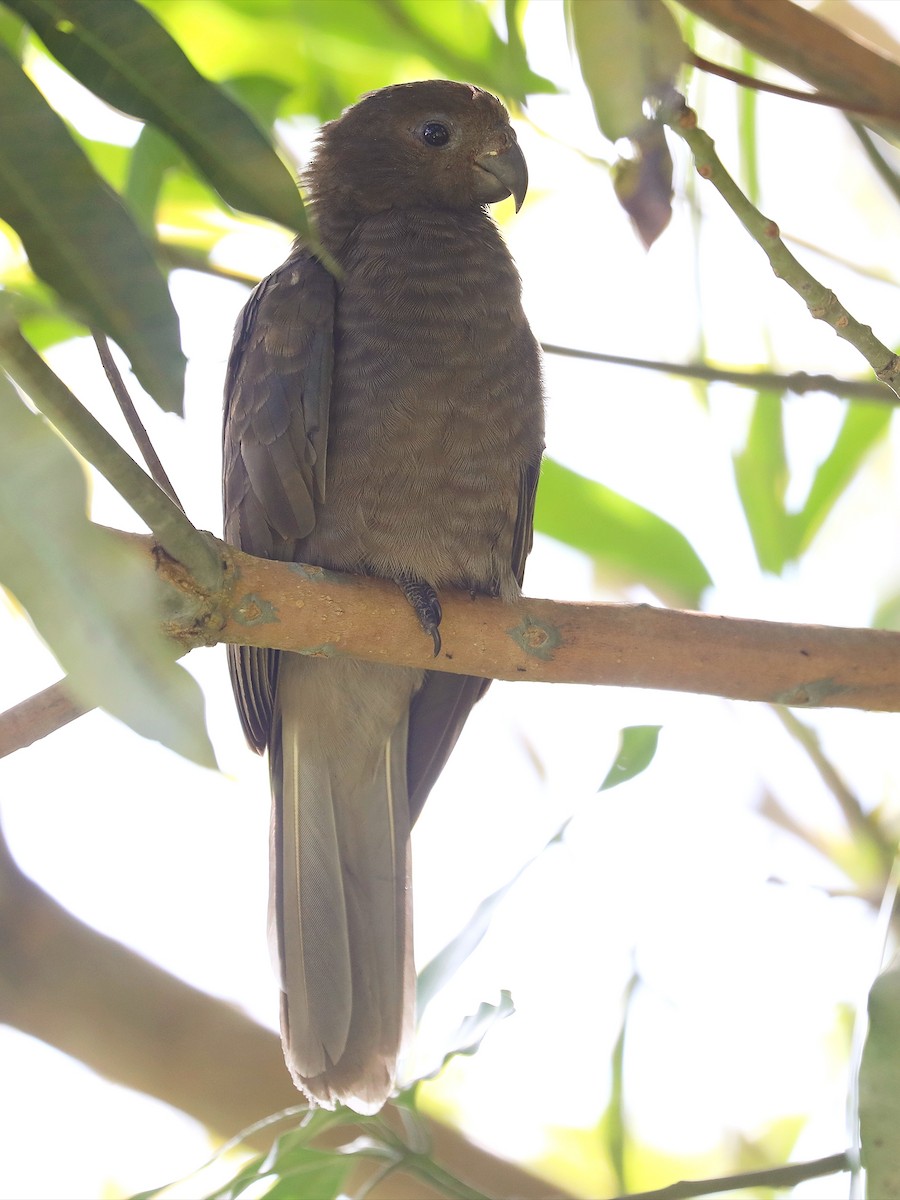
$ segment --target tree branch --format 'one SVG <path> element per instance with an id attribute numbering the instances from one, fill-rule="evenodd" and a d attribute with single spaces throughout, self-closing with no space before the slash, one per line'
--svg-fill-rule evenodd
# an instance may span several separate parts
<path id="1" fill-rule="evenodd" d="M 437 659 L 399 589 L 387 581 L 345 575 L 318 567 L 257 559 L 220 542 L 226 585 L 215 593 L 199 592 L 188 571 L 160 552 L 152 537 L 128 534 L 128 540 L 143 546 L 173 590 L 165 630 L 184 651 L 221 642 L 287 650 L 315 657 L 352 657 L 374 662 L 509 680 L 564 682 L 684 691 L 804 708 L 827 707 L 900 711 L 900 632 L 780 623 L 653 607 L 646 604 L 580 604 L 525 598 L 514 604 L 451 590 L 441 594 L 443 650 Z M 68 698 L 63 680 L 0 715 L 0 757 L 30 744 L 87 711 Z"/>
<path id="2" fill-rule="evenodd" d="M 689 1200 L 693 1197 L 728 1191 L 752 1188 L 785 1188 L 795 1186 L 803 1181 L 851 1170 L 850 1155 L 846 1152 L 815 1160 L 773 1168 L 769 1168 L 706 1180 L 687 1180 L 659 1189 L 621 1196 L 616 1200 Z"/>
<path id="3" fill-rule="evenodd" d="M 229 1137 L 269 1115 L 297 1105 L 300 1099 L 285 1068 L 279 1038 L 228 1004 L 191 987 L 75 918 L 20 871 L 0 838 L 0 1021 L 69 1054 L 106 1078 L 159 1099 L 187 1113 L 220 1136 Z M 447 1125 L 425 1118 L 436 1161 L 484 1193 L 533 1200 L 565 1195 L 561 1189 L 477 1147 Z M 431 1200 L 444 1194 L 399 1171 L 369 1193 L 373 1200 Z M 248 1138 L 246 1143 L 265 1153 L 278 1129 L 271 1125 Z M 336 1145 L 353 1136 L 353 1124 L 345 1123 L 322 1136 L 322 1144 Z"/>
<path id="4" fill-rule="evenodd" d="M 67 686 L 67 680 L 63 679 L 0 714 L 0 758 L 30 745 L 81 716 L 90 710 L 72 697 Z"/>
<path id="5" fill-rule="evenodd" d="M 900 358 L 874 336 L 870 327 L 861 324 L 843 307 L 833 292 L 822 285 L 794 258 L 781 239 L 778 226 L 755 208 L 726 171 L 716 153 L 712 139 L 697 126 L 696 113 L 685 106 L 683 98 L 675 92 L 671 102 L 666 101 L 660 112 L 661 119 L 688 144 L 693 154 L 698 174 L 711 182 L 768 258 L 777 277 L 782 279 L 801 296 L 813 318 L 822 320 L 832 327 L 837 335 L 851 343 L 873 368 L 878 379 L 900 397 Z"/>
<path id="6" fill-rule="evenodd" d="M 215 588 L 220 582 L 218 559 L 203 534 L 197 531 L 181 510 L 157 485 L 80 402 L 25 339 L 11 320 L 7 318 L 0 321 L 0 361 L 7 372 L 80 455 L 94 465 L 146 523 L 166 552 L 189 568 L 200 587 Z"/>
<path id="7" fill-rule="evenodd" d="M 687 62 L 694 67 L 707 73 L 715 75 L 739 86 L 793 100 L 813 104 L 863 116 L 880 117 L 885 115 L 880 108 L 869 108 L 852 103 L 840 97 L 826 95 L 820 92 L 806 92 L 772 83 L 749 74 L 703 58 L 692 51 L 688 51 Z"/>
<path id="8" fill-rule="evenodd" d="M 153 479 L 164 493 L 183 511 L 183 507 L 147 433 L 112 355 L 107 338 L 99 329 L 93 328 L 91 333 L 109 384 L 136 444 Z"/>
<path id="9" fill-rule="evenodd" d="M 887 127 L 896 136 L 900 131 L 900 65 L 850 37 L 836 26 L 789 0 L 680 0 L 681 4 L 759 55 L 780 66 L 815 87 L 838 98 L 845 98 L 850 107 L 861 104 L 882 114 L 879 124 Z"/>
<path id="10" fill-rule="evenodd" d="M 723 382 L 755 390 L 789 391 L 798 395 L 816 391 L 847 399 L 852 398 L 897 405 L 898 397 L 890 392 L 881 384 L 866 380 L 840 379 L 834 376 L 821 374 L 812 375 L 802 371 L 784 373 L 765 370 L 732 370 L 705 363 L 684 364 L 636 358 L 545 343 L 540 344 L 545 354 L 654 371 L 680 378 L 710 382 Z"/>
<path id="11" fill-rule="evenodd" d="M 184 591 L 193 609 L 187 621 L 176 615 L 165 627 L 185 648 L 216 641 L 284 649 L 322 658 L 349 656 L 375 662 L 502 679 L 600 684 L 688 691 L 802 707 L 842 707 L 900 711 L 900 634 L 889 631 L 786 624 L 659 608 L 644 604 L 577 604 L 525 598 L 514 604 L 454 591 L 442 592 L 444 650 L 436 659 L 409 606 L 395 585 L 378 579 L 347 576 L 320 567 L 258 559 L 220 543 L 227 583 L 206 609 L 199 606 L 192 582 L 163 558 L 157 561 L 162 577 Z"/>

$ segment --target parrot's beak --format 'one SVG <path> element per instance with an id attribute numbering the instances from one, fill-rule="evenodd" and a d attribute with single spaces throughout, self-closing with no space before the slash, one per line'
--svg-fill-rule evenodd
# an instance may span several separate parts
<path id="1" fill-rule="evenodd" d="M 524 156 L 517 142 L 513 141 L 503 150 L 492 149 L 487 151 L 474 160 L 477 167 L 491 175 L 502 186 L 502 192 L 495 188 L 488 189 L 494 194 L 485 197 L 487 203 L 493 203 L 511 194 L 514 198 L 517 213 L 522 205 L 528 188 L 528 170 Z"/>

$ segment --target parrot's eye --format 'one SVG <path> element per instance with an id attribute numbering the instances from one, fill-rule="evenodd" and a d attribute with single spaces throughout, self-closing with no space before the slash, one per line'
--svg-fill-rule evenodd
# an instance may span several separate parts
<path id="1" fill-rule="evenodd" d="M 442 147 L 446 145 L 450 138 L 450 132 L 446 125 L 440 122 L 434 121 L 430 121 L 425 124 L 422 129 L 421 134 L 423 140 L 428 146 L 435 147 Z"/>

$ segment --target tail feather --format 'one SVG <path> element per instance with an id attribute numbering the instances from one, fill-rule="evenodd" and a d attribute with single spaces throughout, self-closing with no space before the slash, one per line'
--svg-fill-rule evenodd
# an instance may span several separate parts
<path id="1" fill-rule="evenodd" d="M 414 1002 L 406 748 L 408 702 L 416 683 L 415 674 L 351 663 L 321 663 L 285 656 L 280 671 L 270 763 L 273 793 L 273 883 L 271 913 L 282 988 L 282 1034 L 286 1060 L 296 1085 L 315 1101 L 330 1108 L 341 1101 L 364 1113 L 378 1111 L 392 1091 L 398 1057 L 411 1024 Z"/>

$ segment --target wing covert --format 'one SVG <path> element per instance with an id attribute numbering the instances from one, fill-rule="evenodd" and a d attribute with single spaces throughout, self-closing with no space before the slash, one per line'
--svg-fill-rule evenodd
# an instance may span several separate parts
<path id="1" fill-rule="evenodd" d="M 291 560 L 298 542 L 312 532 L 317 507 L 324 498 L 329 409 L 334 348 L 335 280 L 307 250 L 299 250 L 254 289 L 237 322 L 226 378 L 223 441 L 224 540 L 256 556 Z M 251 744 L 259 751 L 266 749 L 277 670 L 277 654 L 245 647 L 229 647 L 229 665 L 244 730 Z"/>

